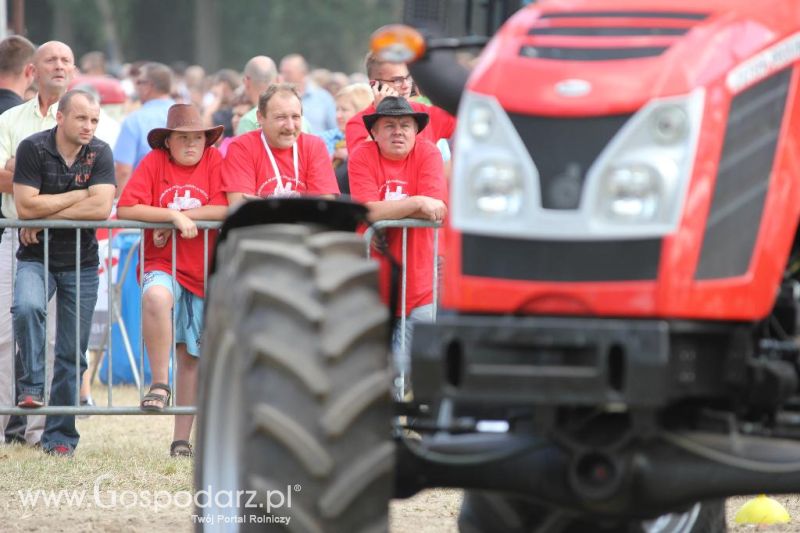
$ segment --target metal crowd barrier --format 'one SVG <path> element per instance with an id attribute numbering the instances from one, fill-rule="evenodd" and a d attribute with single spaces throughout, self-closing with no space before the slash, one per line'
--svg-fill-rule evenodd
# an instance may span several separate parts
<path id="1" fill-rule="evenodd" d="M 433 222 L 417 219 L 403 219 L 401 220 L 384 220 L 375 222 L 365 231 L 364 236 L 366 241 L 367 257 L 371 256 L 373 241 L 379 231 L 387 229 L 402 229 L 401 257 L 397 258 L 401 264 L 400 330 L 399 336 L 400 340 L 399 353 L 394 353 L 397 375 L 394 393 L 395 399 L 403 401 L 407 387 L 407 375 L 410 370 L 410 361 L 406 344 L 407 312 L 407 254 L 408 230 L 415 228 L 434 228 L 433 257 L 433 277 L 432 282 L 433 310 L 432 319 L 436 320 L 438 308 L 439 278 L 439 230 L 441 223 Z"/>
<path id="2" fill-rule="evenodd" d="M 172 229 L 171 243 L 172 259 L 173 294 L 175 294 L 176 239 L 178 232 L 171 223 L 148 223 L 126 220 L 86 221 L 0 219 L 0 228 L 43 228 L 44 262 L 45 272 L 49 271 L 49 232 L 53 229 L 73 229 L 76 233 L 76 258 L 80 249 L 80 229 L 109 229 L 109 244 L 106 258 L 98 258 L 106 264 L 108 307 L 107 329 L 109 341 L 106 346 L 108 395 L 106 407 L 96 406 L 80 406 L 80 386 L 82 377 L 79 363 L 81 355 L 79 343 L 76 343 L 75 363 L 76 397 L 74 406 L 47 406 L 35 409 L 27 409 L 0 405 L 0 414 L 21 415 L 90 415 L 101 414 L 140 415 L 145 413 L 137 406 L 113 406 L 113 343 L 111 339 L 115 292 L 113 288 L 113 230 L 136 230 L 141 234 L 138 246 L 140 280 L 144 275 L 144 249 L 142 245 L 145 229 Z M 215 221 L 196 221 L 197 227 L 203 232 L 204 250 L 208 250 L 208 232 L 218 228 L 222 223 Z M 158 413 L 165 414 L 195 414 L 196 406 L 174 406 L 175 393 L 170 400 L 174 403 Z M 174 392 L 177 386 L 176 357 L 174 342 L 171 346 L 170 360 L 173 369 L 171 387 Z M 144 362 L 144 339 L 140 334 L 139 367 L 131 370 L 143 376 Z M 80 336 L 80 298 L 76 298 L 76 339 Z M 13 377 L 15 358 L 12 354 L 12 402 L 16 402 L 16 391 Z M 80 264 L 76 262 L 76 292 L 80 295 Z M 208 274 L 208 257 L 207 252 L 204 256 L 204 289 Z M 49 322 L 45 320 L 45 339 L 46 351 L 49 343 Z M 51 379 L 49 367 L 45 363 L 45 383 L 50 383 Z M 12 246 L 12 273 L 15 272 L 16 250 Z M 144 393 L 144 385 L 139 379 L 139 396 L 141 401 Z M 49 292 L 49 279 L 45 276 L 45 295 Z M 175 328 L 176 314 L 173 305 L 173 332 Z M 49 397 L 49 386 L 45 390 L 46 404 Z M 12 299 L 16 280 L 12 278 Z M 12 347 L 15 341 L 12 327 Z M 8 320 L 12 320 L 9 309 Z M 142 295 L 140 283 L 140 300 Z"/>
<path id="3" fill-rule="evenodd" d="M 76 396 L 74 406 L 46 406 L 36 409 L 28 409 L 0 405 L 0 415 L 133 415 L 152 414 L 143 412 L 139 406 L 114 406 L 113 398 L 112 347 L 112 329 L 115 305 L 115 293 L 113 279 L 113 230 L 131 230 L 139 232 L 138 252 L 139 256 L 138 266 L 140 279 L 144 278 L 144 249 L 142 245 L 145 229 L 171 229 L 173 294 L 175 294 L 176 239 L 178 232 L 173 225 L 166 223 L 149 223 L 127 220 L 85 221 L 0 219 L 0 234 L 4 228 L 43 228 L 44 258 L 44 271 L 49 272 L 49 232 L 53 229 L 71 229 L 76 231 L 76 258 L 80 248 L 80 229 L 106 229 L 110 232 L 106 258 L 99 258 L 100 263 L 106 261 L 107 297 L 108 316 L 106 325 L 107 389 L 107 406 L 80 406 L 80 387 L 82 378 L 79 361 L 81 356 L 79 343 L 76 343 L 75 364 Z M 441 224 L 412 219 L 379 221 L 373 224 L 364 234 L 369 258 L 372 242 L 379 229 L 402 228 L 401 327 L 401 351 L 405 351 L 406 305 L 406 264 L 408 228 L 434 228 L 433 303 L 433 315 L 435 319 L 438 302 L 439 265 L 438 260 L 438 229 Z M 156 414 L 196 414 L 196 406 L 174 406 L 175 394 L 173 393 L 170 405 Z M 197 221 L 197 228 L 203 232 L 204 250 L 208 250 L 208 233 L 220 227 L 221 222 Z M 130 368 L 136 377 L 144 375 L 144 344 L 140 312 L 140 344 L 138 368 Z M 172 342 L 170 357 L 172 367 L 170 388 L 175 391 L 177 386 L 176 357 L 175 346 Z M 16 390 L 14 374 L 15 356 L 11 354 L 11 368 L 0 371 L 11 371 L 12 403 L 16 402 Z M 80 334 L 80 298 L 76 298 L 76 339 Z M 208 254 L 204 252 L 204 292 L 207 288 L 208 270 Z M 45 350 L 49 349 L 49 323 L 45 319 Z M 12 276 L 15 277 L 16 247 L 12 246 Z M 77 294 L 80 294 L 80 263 L 76 267 Z M 145 387 L 142 380 L 137 379 L 140 401 L 144 394 Z M 45 383 L 50 383 L 51 379 L 49 367 L 45 363 Z M 129 344 L 123 325 L 120 329 L 124 343 Z M 10 310 L 0 310 L 0 314 L 8 312 L 8 320 L 12 320 Z M 173 332 L 175 328 L 176 314 L 173 305 Z M 45 295 L 48 291 L 49 282 L 45 275 Z M 400 384 L 405 383 L 406 376 L 400 373 Z M 49 397 L 49 387 L 45 389 L 46 404 Z M 126 275 L 129 264 L 126 260 L 123 268 Z M 12 326 L 12 347 L 16 347 Z M 16 280 L 12 279 L 12 299 Z M 141 301 L 142 288 L 140 283 L 139 288 Z M 120 271 L 120 283 L 123 275 Z"/>

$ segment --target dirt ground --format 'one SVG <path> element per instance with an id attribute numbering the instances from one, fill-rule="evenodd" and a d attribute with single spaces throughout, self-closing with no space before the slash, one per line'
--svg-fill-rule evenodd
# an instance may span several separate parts
<path id="1" fill-rule="evenodd" d="M 457 519 L 462 497 L 462 490 L 428 490 L 418 494 L 413 498 L 393 501 L 390 508 L 390 533 L 444 533 L 457 532 Z"/>
<path id="2" fill-rule="evenodd" d="M 397 500 L 391 503 L 391 533 L 444 533 L 457 532 L 457 518 L 463 491 L 453 490 L 427 490 L 407 500 Z M 736 511 L 750 498 L 742 497 L 730 498 L 727 502 L 727 519 L 729 532 L 741 532 L 800 533 L 800 495 L 786 495 L 773 497 L 786 507 L 793 521 L 788 524 L 770 526 L 736 525 L 735 520 Z"/>
<path id="3" fill-rule="evenodd" d="M 188 510 L 175 508 L 163 510 L 155 514 L 149 509 L 124 509 L 116 508 L 111 512 L 104 509 L 82 509 L 64 508 L 57 510 L 37 508 L 21 514 L 3 514 L 0 530 L 16 532 L 52 532 L 56 533 L 121 531 L 130 532 L 153 532 L 188 533 L 193 530 Z M 391 505 L 390 533 L 457 533 L 457 517 L 462 495 L 460 490 L 427 490 L 410 499 L 393 501 Z M 766 527 L 735 525 L 733 519 L 736 510 L 747 498 L 733 498 L 728 501 L 728 514 L 729 532 L 743 532 L 800 533 L 800 496 L 778 496 L 778 500 L 786 506 L 795 523 Z"/>
<path id="4" fill-rule="evenodd" d="M 152 532 L 187 533 L 193 530 L 191 501 L 182 505 L 175 495 L 183 492 L 191 498 L 192 482 L 192 464 L 190 460 L 170 458 L 167 452 L 171 438 L 172 418 L 167 416 L 130 416 L 110 417 L 94 416 L 77 422 L 82 436 L 76 456 L 71 459 L 49 457 L 32 448 L 18 445 L 0 446 L 0 532 L 38 532 L 57 533 L 118 531 L 123 532 Z M 445 533 L 457 531 L 457 520 L 462 494 L 461 490 L 427 490 L 409 499 L 392 501 L 390 509 L 390 532 L 395 533 Z M 60 491 L 83 491 L 87 499 L 81 504 L 53 505 L 22 503 L 20 493 L 40 489 L 56 493 Z M 800 495 L 776 497 L 788 510 L 795 523 L 786 525 L 758 528 L 757 532 L 800 533 Z M 728 521 L 731 532 L 757 531 L 754 526 L 734 525 L 734 514 L 748 498 L 731 498 L 728 502 Z M 142 489 L 153 495 L 161 491 L 170 498 L 170 506 L 143 505 Z M 126 405 L 139 402 L 135 390 L 122 390 L 118 397 L 115 391 L 115 405 Z M 110 505 L 109 497 L 113 493 L 120 499 L 115 505 Z M 96 398 L 104 398 L 104 391 L 96 390 Z M 93 496 L 96 489 L 101 493 L 99 500 Z"/>

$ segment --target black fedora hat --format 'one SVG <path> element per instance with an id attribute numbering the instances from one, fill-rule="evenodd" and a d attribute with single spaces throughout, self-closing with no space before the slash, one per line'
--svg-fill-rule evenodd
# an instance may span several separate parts
<path id="1" fill-rule="evenodd" d="M 379 104 L 374 113 L 362 117 L 367 130 L 371 132 L 372 127 L 379 118 L 384 117 L 390 117 L 409 116 L 413 117 L 417 124 L 418 128 L 417 133 L 421 132 L 427 125 L 429 121 L 429 114 L 422 112 L 416 112 L 405 98 L 393 96 L 386 96 Z"/>

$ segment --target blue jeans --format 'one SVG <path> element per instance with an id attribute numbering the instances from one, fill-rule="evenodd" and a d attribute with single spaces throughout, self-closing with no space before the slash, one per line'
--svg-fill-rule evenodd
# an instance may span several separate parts
<path id="1" fill-rule="evenodd" d="M 151 286 L 160 286 L 166 289 L 172 295 L 175 315 L 174 344 L 184 343 L 189 354 L 199 358 L 202 329 L 204 300 L 187 290 L 170 275 L 162 271 L 145 272 L 142 292 L 146 293 Z M 172 291 L 176 288 L 177 296 Z"/>
<path id="2" fill-rule="evenodd" d="M 88 346 L 92 317 L 96 303 L 99 277 L 96 267 L 80 269 L 80 294 L 78 294 L 78 279 L 74 270 L 48 273 L 48 293 L 45 299 L 44 264 L 38 262 L 18 261 L 12 311 L 14 332 L 19 349 L 23 372 L 17 384 L 17 393 L 44 396 L 45 382 L 45 358 L 46 340 L 45 331 L 47 303 L 57 291 L 56 310 L 56 321 L 55 360 L 49 405 L 56 406 L 75 406 L 80 379 L 87 366 L 84 354 Z M 48 415 L 41 441 L 43 449 L 48 450 L 60 444 L 75 448 L 79 440 L 79 434 L 75 426 L 75 416 Z M 76 302 L 79 298 L 80 317 L 76 315 Z M 78 354 L 79 371 L 76 375 L 76 349 Z M 79 319 L 79 339 L 76 339 L 76 324 Z"/>
<path id="3" fill-rule="evenodd" d="M 427 304 L 412 309 L 406 319 L 406 327 L 404 332 L 401 328 L 401 320 L 397 320 L 392 336 L 392 350 L 394 354 L 395 366 L 396 372 L 406 374 L 410 371 L 410 351 L 413 334 L 413 327 L 415 323 L 428 323 L 433 322 L 433 313 L 434 309 L 433 304 Z M 405 347 L 402 346 L 402 340 L 405 340 Z"/>

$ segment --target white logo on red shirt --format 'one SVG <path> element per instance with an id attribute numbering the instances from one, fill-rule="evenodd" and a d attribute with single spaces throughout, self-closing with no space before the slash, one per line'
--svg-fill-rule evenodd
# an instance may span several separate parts
<path id="1" fill-rule="evenodd" d="M 257 192 L 257 196 L 266 197 L 283 198 L 300 197 L 301 193 L 300 190 L 305 188 L 303 183 L 292 178 L 283 176 L 281 179 L 274 178 L 270 179 L 263 183 Z M 263 192 L 273 183 L 275 184 L 274 190 L 270 193 Z"/>
<path id="2" fill-rule="evenodd" d="M 389 201 L 404 200 L 402 199 L 408 198 L 408 194 L 403 191 L 403 187 L 407 185 L 406 182 L 397 180 L 388 180 L 385 185 L 384 192 L 384 200 Z"/>
<path id="3" fill-rule="evenodd" d="M 182 197 L 179 197 L 177 191 L 176 191 L 172 202 L 168 203 L 167 208 L 180 211 L 201 207 L 202 205 L 199 200 L 191 197 L 191 193 L 187 190 Z"/>
<path id="4" fill-rule="evenodd" d="M 181 211 L 202 207 L 204 199 L 207 203 L 209 199 L 209 195 L 203 190 L 195 186 L 189 185 L 173 186 L 164 191 L 160 197 L 160 204 L 172 210 Z M 170 193 L 172 196 L 170 200 Z"/>

